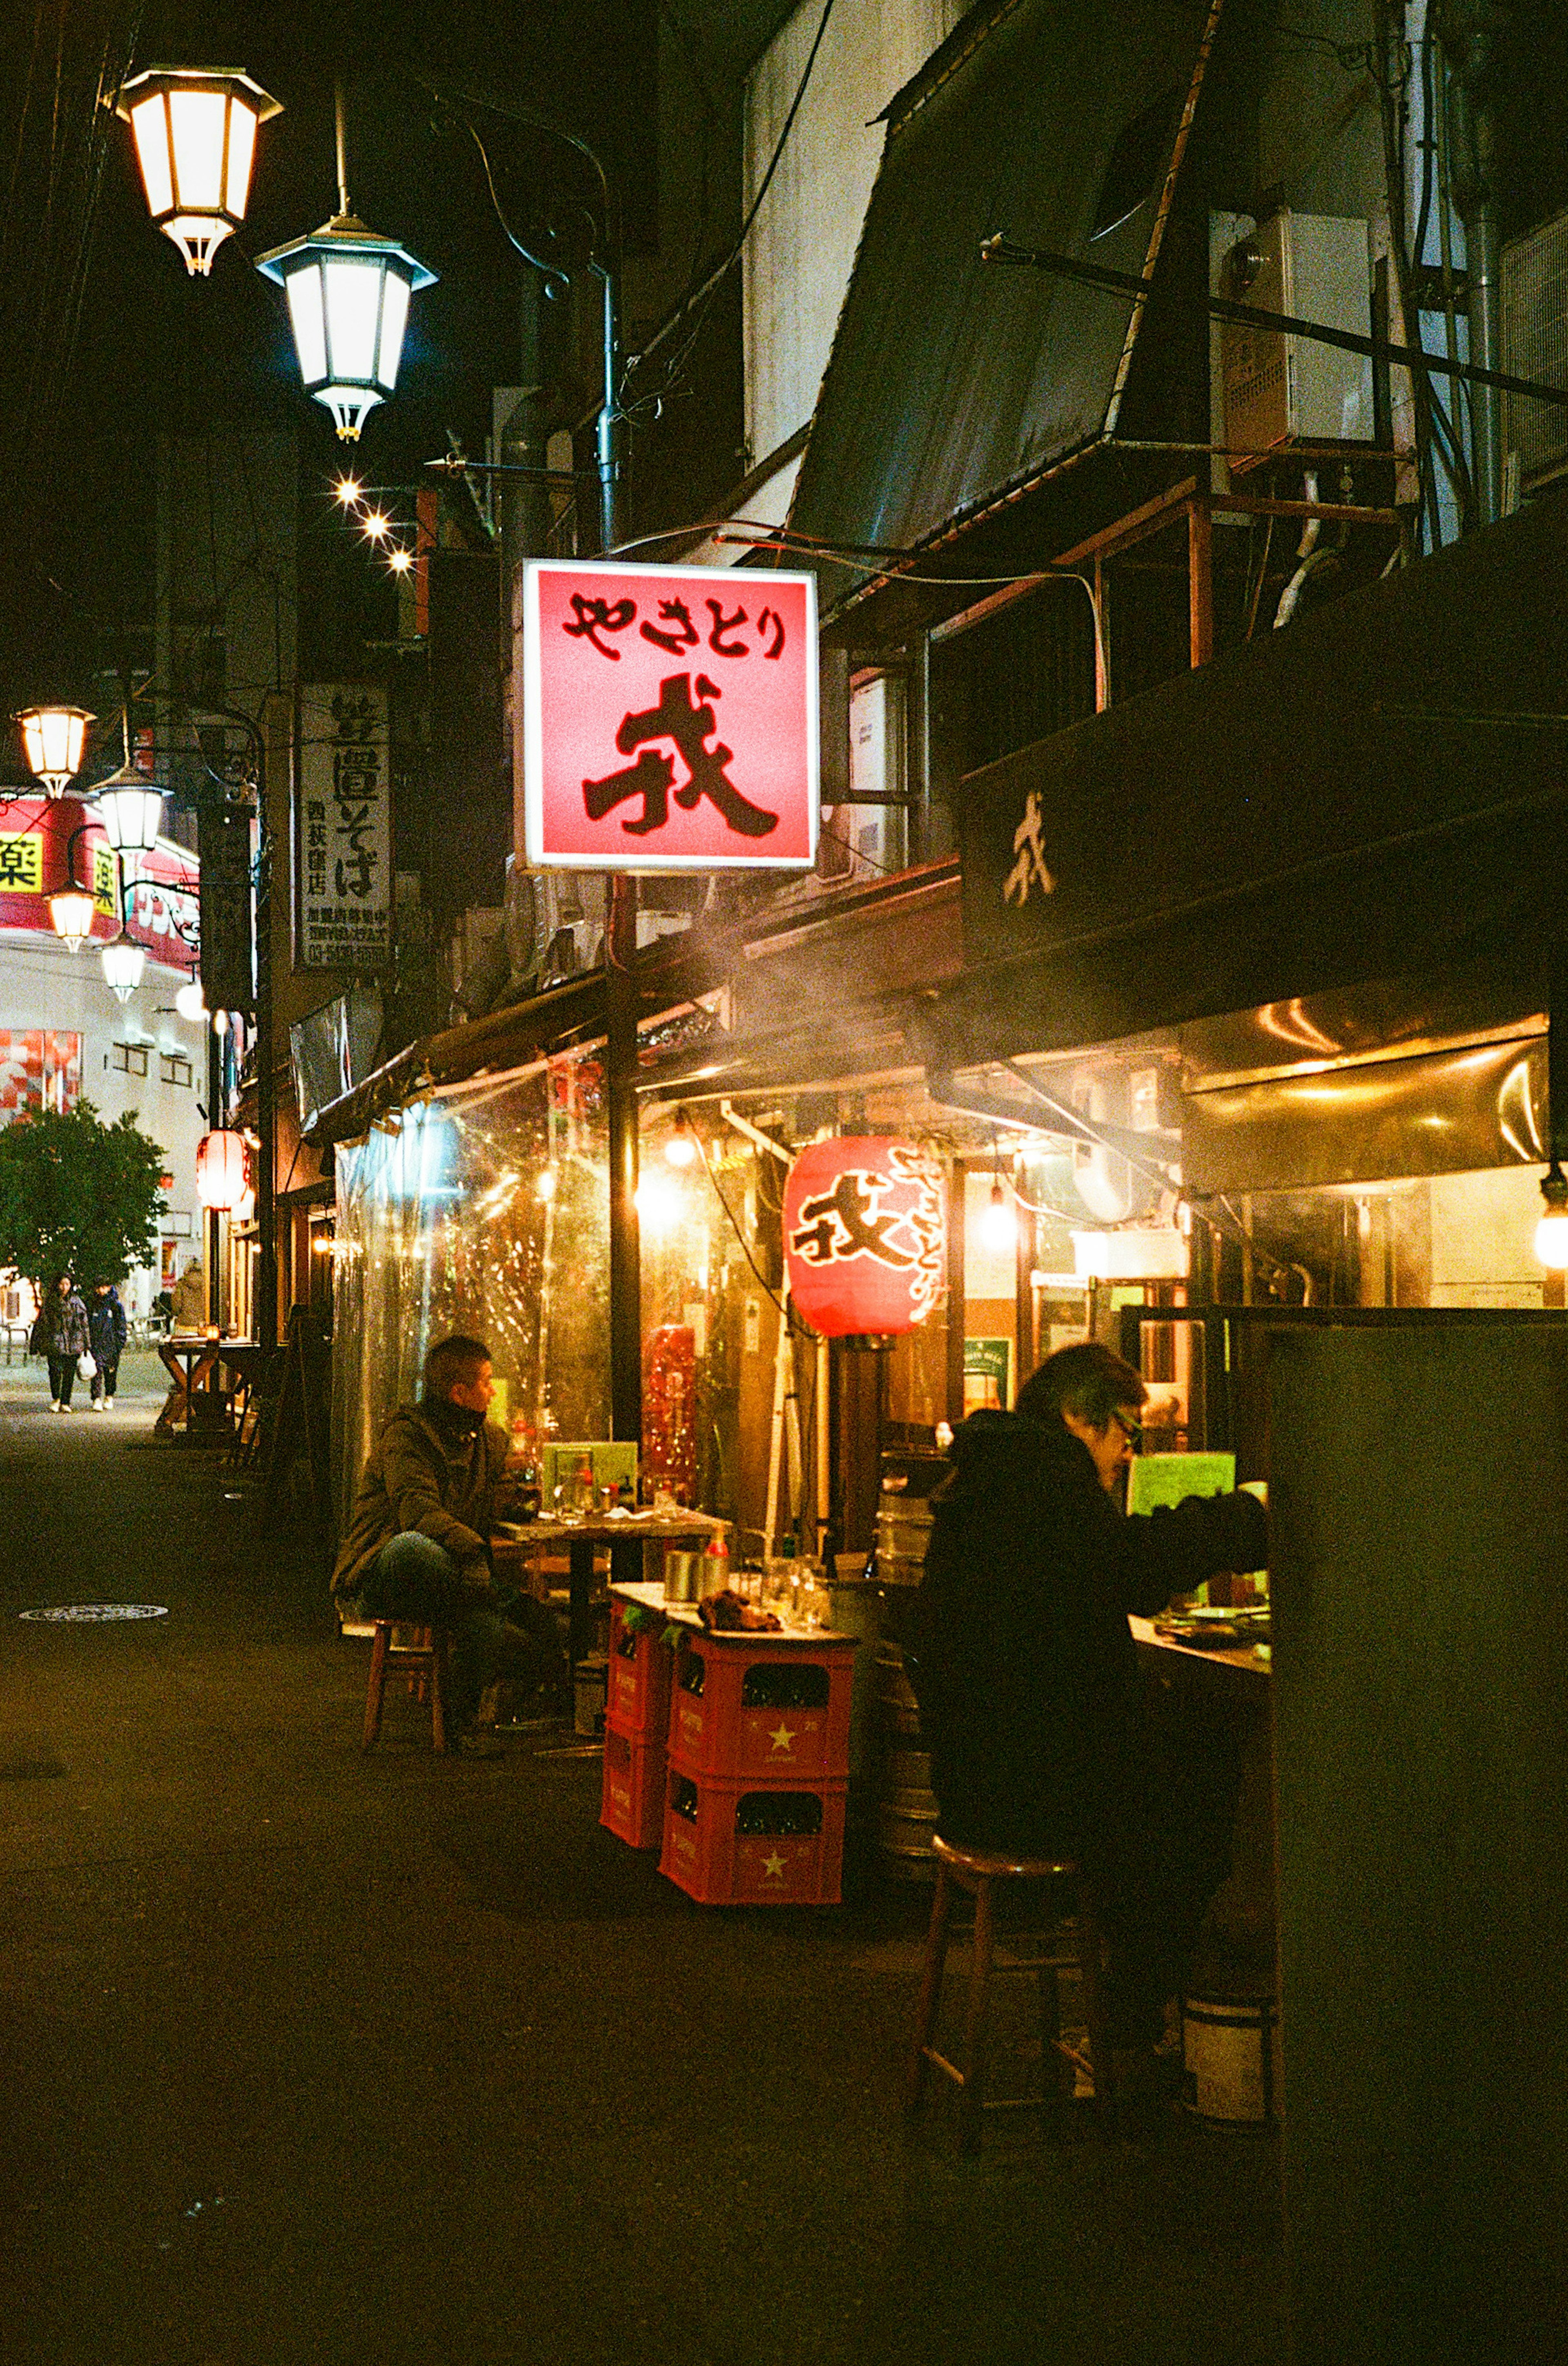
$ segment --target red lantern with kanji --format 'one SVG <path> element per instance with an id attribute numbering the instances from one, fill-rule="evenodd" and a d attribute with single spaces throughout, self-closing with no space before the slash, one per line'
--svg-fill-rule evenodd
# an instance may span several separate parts
<path id="1" fill-rule="evenodd" d="M 918 1145 L 882 1137 L 841 1137 L 808 1145 L 795 1159 L 784 1197 L 783 1229 L 790 1292 L 796 1310 L 815 1331 L 827 1337 L 889 1337 L 906 1333 L 924 1320 L 941 1293 L 945 1267 L 945 1213 L 942 1169 L 935 1157 Z"/>
<path id="2" fill-rule="evenodd" d="M 248 1189 L 246 1146 L 242 1134 L 230 1131 L 214 1131 L 203 1137 L 196 1153 L 196 1189 L 201 1204 L 210 1211 L 230 1212 L 241 1204 Z"/>

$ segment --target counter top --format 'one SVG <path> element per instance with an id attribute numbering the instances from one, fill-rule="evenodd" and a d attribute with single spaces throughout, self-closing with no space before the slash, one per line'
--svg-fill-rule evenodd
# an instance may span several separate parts
<path id="1" fill-rule="evenodd" d="M 1183 1662 L 1206 1665 L 1224 1672 L 1223 1680 L 1234 1679 L 1266 1684 L 1271 1675 L 1271 1660 L 1260 1656 L 1256 1645 L 1241 1645 L 1226 1648 L 1197 1648 L 1159 1633 L 1152 1620 L 1132 1616 L 1128 1623 L 1140 1651 L 1169 1655 Z"/>
<path id="2" fill-rule="evenodd" d="M 790 1645 L 810 1649 L 819 1645 L 852 1643 L 858 1639 L 836 1630 L 782 1628 L 778 1631 L 705 1628 L 694 1605 L 666 1601 L 662 1583 L 627 1582 L 611 1583 L 610 1595 L 635 1606 L 655 1612 L 673 1624 L 688 1628 L 718 1643 Z"/>

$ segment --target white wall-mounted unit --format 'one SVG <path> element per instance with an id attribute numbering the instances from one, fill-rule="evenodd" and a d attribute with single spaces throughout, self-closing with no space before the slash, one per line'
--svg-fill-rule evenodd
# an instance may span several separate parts
<path id="1" fill-rule="evenodd" d="M 1283 445 L 1371 442 L 1374 431 L 1372 359 L 1301 334 L 1225 322 L 1221 335 L 1226 445 L 1233 452 L 1260 452 Z M 1219 291 L 1227 299 L 1364 336 L 1370 335 L 1370 274 L 1367 222 L 1360 219 L 1301 215 L 1282 209 L 1237 243 L 1227 255 Z"/>
<path id="2" fill-rule="evenodd" d="M 1501 323 L 1501 366 L 1504 371 L 1551 386 L 1568 388 L 1568 211 L 1503 247 L 1500 261 Z M 1568 471 L 1568 408 L 1506 394 L 1503 399 L 1504 453 L 1517 456 L 1520 488 L 1532 489 Z"/>

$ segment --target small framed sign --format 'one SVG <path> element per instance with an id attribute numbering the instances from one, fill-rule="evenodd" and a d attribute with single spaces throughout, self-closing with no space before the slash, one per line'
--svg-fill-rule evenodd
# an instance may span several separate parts
<path id="1" fill-rule="evenodd" d="M 810 868 L 815 860 L 819 815 L 818 660 L 814 577 L 805 573 L 627 565 L 610 559 L 531 562 L 526 571 L 523 616 L 525 848 L 530 865 L 632 872 Z"/>

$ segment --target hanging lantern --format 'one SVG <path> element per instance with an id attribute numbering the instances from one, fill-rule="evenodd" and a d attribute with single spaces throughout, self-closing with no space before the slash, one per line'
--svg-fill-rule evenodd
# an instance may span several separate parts
<path id="1" fill-rule="evenodd" d="M 73 705 L 39 705 L 20 711 L 15 717 L 21 729 L 26 761 L 50 798 L 60 797 L 81 765 L 87 725 L 96 718 L 89 712 Z"/>
<path id="2" fill-rule="evenodd" d="M 50 916 L 55 931 L 71 952 L 78 952 L 91 934 L 96 909 L 93 895 L 80 888 L 70 888 L 49 898 Z"/>
<path id="3" fill-rule="evenodd" d="M 142 773 L 128 764 L 96 785 L 92 794 L 111 846 L 119 852 L 146 852 L 156 845 L 162 820 L 162 793 L 150 783 Z"/>
<path id="4" fill-rule="evenodd" d="M 241 1133 L 222 1129 L 206 1134 L 197 1148 L 196 1174 L 197 1195 L 202 1205 L 208 1210 L 225 1212 L 235 1211 L 241 1203 L 248 1189 L 246 1144 Z"/>
<path id="5" fill-rule="evenodd" d="M 123 937 L 103 947 L 101 958 L 105 977 L 119 1003 L 125 1005 L 141 982 L 146 958 L 143 949 Z"/>
<path id="6" fill-rule="evenodd" d="M 357 441 L 365 415 L 395 389 L 411 293 L 432 284 L 437 276 L 394 239 L 379 236 L 345 210 L 315 232 L 259 257 L 258 269 L 285 288 L 304 389 L 332 411 L 340 438 Z"/>
<path id="7" fill-rule="evenodd" d="M 945 1280 L 946 1238 L 943 1177 L 937 1160 L 915 1144 L 879 1137 L 843 1137 L 808 1145 L 796 1156 L 784 1195 L 783 1233 L 790 1299 L 800 1315 L 826 1337 L 879 1339 L 905 1334 L 924 1319 L 940 1294 Z"/>
<path id="8" fill-rule="evenodd" d="M 194 1023 L 206 1021 L 208 1017 L 202 986 L 198 977 L 193 974 L 192 977 L 176 991 L 174 1007 L 177 1015 Z"/>
<path id="9" fill-rule="evenodd" d="M 122 86 L 116 112 L 130 123 L 151 216 L 179 247 L 191 276 L 207 276 L 216 249 L 242 221 L 246 210 L 257 127 L 282 108 L 242 71 L 151 68 Z"/>

